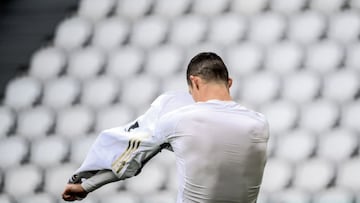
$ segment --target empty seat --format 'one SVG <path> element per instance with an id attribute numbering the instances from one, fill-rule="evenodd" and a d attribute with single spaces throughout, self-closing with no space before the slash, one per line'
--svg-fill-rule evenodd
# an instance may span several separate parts
<path id="1" fill-rule="evenodd" d="M 209 26 L 210 26 L 209 35 L 208 37 L 211 42 L 223 45 L 228 45 L 233 44 L 237 42 L 244 37 L 245 33 L 247 27 L 245 19 L 239 16 L 232 13 L 228 14 L 224 14 L 213 18 Z"/>
<path id="2" fill-rule="evenodd" d="M 309 192 L 317 192 L 326 189 L 333 180 L 335 176 L 335 167 L 331 163 L 326 160 L 322 159 L 315 158 L 299 164 L 296 169 L 295 176 L 293 183 L 295 187 L 303 190 Z"/>
<path id="3" fill-rule="evenodd" d="M 238 45 L 235 45 L 230 47 L 226 50 L 225 59 L 227 65 L 230 73 L 234 74 L 234 76 L 241 76 L 245 74 L 250 74 L 258 70 L 262 64 L 263 60 L 263 49 L 259 46 L 255 44 L 246 42 L 247 43 L 242 43 Z"/>
<path id="4" fill-rule="evenodd" d="M 301 47 L 294 43 L 289 41 L 285 41 L 287 42 L 282 42 L 268 48 L 265 63 L 264 61 L 265 68 L 280 74 L 289 73 L 290 73 L 297 70 L 300 66 L 302 62 L 303 58 L 303 51 Z"/>
<path id="5" fill-rule="evenodd" d="M 183 65 L 184 55 L 181 50 L 175 47 L 176 46 L 172 46 L 166 45 L 168 46 L 164 46 L 158 47 L 150 52 L 147 58 L 148 58 L 146 63 L 145 66 L 145 71 L 149 74 L 153 76 L 163 78 L 168 77 L 176 73 L 179 69 L 180 65 Z"/>
<path id="6" fill-rule="evenodd" d="M 350 0 L 349 3 L 351 7 L 352 8 L 359 9 L 360 7 L 360 0 Z"/>
<path id="7" fill-rule="evenodd" d="M 70 50 L 81 47 L 82 46 L 87 42 L 91 34 L 91 30 L 92 28 L 90 23 L 84 19 L 83 19 L 79 17 L 74 17 L 65 20 L 59 24 L 56 30 L 56 33 L 54 41 L 55 45 L 58 47 Z"/>
<path id="8" fill-rule="evenodd" d="M 84 106 L 74 106 L 70 108 L 67 108 L 59 112 L 56 125 L 56 132 L 59 134 L 67 136 L 77 136 L 88 133 L 93 127 L 94 120 L 94 116 L 92 111 L 88 108 Z"/>
<path id="9" fill-rule="evenodd" d="M 283 135 L 277 139 L 277 147 L 275 152 L 275 156 L 279 158 L 281 158 L 294 163 L 305 160 L 311 156 L 312 156 L 315 150 L 316 144 L 316 137 L 312 134 L 305 130 L 295 130 Z"/>
<path id="10" fill-rule="evenodd" d="M 44 93 L 42 101 L 42 104 L 51 107 L 56 108 L 60 108 L 69 106 L 73 104 L 79 98 L 80 94 L 80 86 L 79 81 L 78 81 L 71 77 L 64 76 L 50 81 L 45 85 L 44 86 Z"/>
<path id="11" fill-rule="evenodd" d="M 359 76 L 358 78 L 357 72 L 352 70 L 348 69 L 345 68 L 327 75 L 324 79 L 324 83 L 323 96 L 326 98 L 342 103 L 350 101 L 352 101 L 355 97 L 358 92 L 360 85 Z"/>
<path id="12" fill-rule="evenodd" d="M 143 17 L 150 9 L 153 3 L 153 0 L 119 0 L 117 5 L 116 12 L 119 16 L 127 18 L 131 20 L 136 20 Z"/>
<path id="13" fill-rule="evenodd" d="M 14 112 L 9 108 L 5 106 L 0 106 L 0 137 L 4 137 L 13 130 L 13 129 L 15 125 L 16 118 Z"/>
<path id="14" fill-rule="evenodd" d="M 360 43 L 353 43 L 355 44 L 348 45 L 347 48 L 347 52 L 346 56 L 345 65 L 349 67 L 349 68 L 353 68 L 359 70 L 360 68 L 360 57 L 358 57 L 360 54 Z"/>
<path id="15" fill-rule="evenodd" d="M 254 0 L 250 1 L 246 0 L 234 0 L 236 1 L 232 1 L 232 3 L 230 7 L 232 11 L 242 13 L 240 14 L 248 15 L 252 15 L 257 14 L 261 12 L 267 7 L 269 0 Z"/>
<path id="16" fill-rule="evenodd" d="M 124 105 L 115 105 L 106 107 L 100 110 L 97 114 L 95 127 L 97 131 L 101 131 L 110 128 L 121 126 L 129 122 L 130 120 L 134 119 L 134 116 L 132 110 L 128 107 Z"/>
<path id="17" fill-rule="evenodd" d="M 88 135 L 84 136 L 78 136 L 71 140 L 71 150 L 70 159 L 71 163 L 72 163 L 76 164 L 80 166 L 83 161 L 84 161 L 86 156 L 89 151 L 90 147 L 92 146 L 94 142 L 97 137 L 97 135 Z"/>
<path id="18" fill-rule="evenodd" d="M 11 136 L 13 137 L 5 138 L 1 139 L 0 146 L 0 168 L 6 168 L 14 166 L 15 167 L 20 165 L 27 157 L 29 153 L 29 148 L 28 144 L 24 139 L 19 136 Z"/>
<path id="19" fill-rule="evenodd" d="M 80 79 L 85 79 L 89 78 L 94 77 L 101 71 L 104 65 L 105 61 L 105 59 L 103 53 L 99 50 L 93 47 L 86 47 L 86 48 L 78 50 L 75 52 L 70 56 L 69 65 L 67 69 L 67 74 L 72 77 L 74 77 Z"/>
<path id="20" fill-rule="evenodd" d="M 286 24 L 285 18 L 279 14 L 267 12 L 268 13 L 264 13 L 257 15 L 250 19 L 250 25 L 248 35 L 249 40 L 250 40 L 257 43 L 264 44 L 270 44 L 275 43 L 281 39 L 284 35 Z"/>
<path id="21" fill-rule="evenodd" d="M 333 41 L 323 41 L 316 44 L 314 44 L 308 47 L 307 52 L 307 57 L 305 61 L 305 66 L 308 68 L 321 73 L 331 72 L 332 71 L 339 67 L 344 56 L 344 51 L 338 44 Z"/>
<path id="22" fill-rule="evenodd" d="M 169 203 L 176 202 L 176 193 L 173 193 L 165 191 L 161 191 L 161 192 L 156 193 L 149 196 L 147 196 L 143 197 L 143 201 L 147 203 Z"/>
<path id="23" fill-rule="evenodd" d="M 336 184 L 341 187 L 352 191 L 357 193 L 360 189 L 360 173 L 359 175 L 360 167 L 360 160 L 358 157 L 351 159 L 342 164 L 340 168 L 339 169 Z"/>
<path id="24" fill-rule="evenodd" d="M 292 168 L 289 164 L 289 163 L 283 160 L 279 159 L 269 159 L 266 164 L 265 166 L 262 183 L 262 187 L 261 190 L 268 193 L 272 193 L 277 191 L 281 191 L 285 189 L 290 183 L 292 176 Z"/>
<path id="25" fill-rule="evenodd" d="M 339 110 L 338 106 L 334 103 L 328 100 L 320 99 L 322 100 L 317 100 L 305 106 L 301 109 L 301 116 L 299 124 L 300 127 L 316 132 L 323 132 L 334 127 L 336 123 L 339 118 Z"/>
<path id="26" fill-rule="evenodd" d="M 325 17 L 321 14 L 313 11 L 306 11 L 298 14 L 296 14 L 290 17 L 289 22 L 289 29 L 287 35 L 290 40 L 305 44 L 310 44 L 315 42 L 321 38 L 324 35 L 326 27 L 326 21 Z"/>
<path id="27" fill-rule="evenodd" d="M 357 41 L 359 36 L 360 30 L 360 16 L 358 12 L 356 11 L 346 11 L 339 13 L 332 16 L 330 20 L 329 31 L 329 37 L 333 39 L 334 40 L 345 43 L 352 43 Z"/>
<path id="28" fill-rule="evenodd" d="M 123 48 L 113 51 L 110 55 L 107 66 L 106 71 L 107 74 L 114 76 L 118 78 L 123 79 L 130 77 L 138 73 L 141 69 L 144 62 L 144 52 L 141 50 L 137 48 L 133 47 L 123 47 Z"/>
<path id="29" fill-rule="evenodd" d="M 296 188 L 291 188 L 272 194 L 270 199 L 269 202 L 270 203 L 311 203 L 311 198 L 310 194 Z"/>
<path id="30" fill-rule="evenodd" d="M 42 176 L 41 172 L 36 166 L 32 165 L 25 165 L 23 166 L 10 169 L 12 170 L 7 170 L 5 183 L 4 187 L 4 191 L 9 194 L 15 196 L 19 196 L 24 195 L 33 194 L 40 188 L 42 181 Z"/>
<path id="31" fill-rule="evenodd" d="M 144 74 L 128 79 L 125 83 L 123 88 L 123 92 L 120 95 L 119 101 L 124 102 L 126 105 L 137 108 L 140 110 L 143 108 L 148 107 L 148 106 L 157 95 L 158 94 L 159 86 L 158 81 L 154 78 Z"/>
<path id="32" fill-rule="evenodd" d="M 318 75 L 312 72 L 308 71 L 299 71 L 292 73 L 284 77 L 284 81 L 283 85 L 282 94 L 283 99 L 289 100 L 298 103 L 303 103 L 312 101 L 313 99 L 317 97 L 320 91 L 320 87 L 321 83 L 320 79 Z"/>
<path id="33" fill-rule="evenodd" d="M 356 134 L 352 131 L 342 128 L 337 128 L 337 129 L 329 131 L 320 137 L 320 140 L 318 148 L 317 153 L 319 156 L 331 161 L 334 161 L 338 163 L 342 163 L 348 159 L 353 155 L 356 150 L 358 146 L 358 143 Z"/>
<path id="34" fill-rule="evenodd" d="M 113 9 L 116 2 L 115 0 L 106 0 L 102 1 L 92 0 L 81 0 L 79 6 L 78 11 L 78 15 L 84 18 L 86 18 L 90 20 L 97 21 L 102 19 L 106 17 L 112 10 Z"/>
<path id="35" fill-rule="evenodd" d="M 10 196 L 10 195 L 3 193 L 1 194 L 0 195 L 0 203 L 14 203 L 15 202 Z"/>
<path id="36" fill-rule="evenodd" d="M 188 0 L 177 0 L 173 1 L 165 0 L 156 0 L 155 3 L 153 13 L 168 18 L 172 18 L 180 16 L 184 14 L 189 8 L 192 1 Z"/>
<path id="37" fill-rule="evenodd" d="M 57 48 L 53 47 L 47 47 L 39 50 L 34 53 L 31 59 L 30 63 L 30 67 L 29 74 L 34 77 L 38 78 L 42 80 L 47 80 L 52 79 L 56 77 L 62 73 L 66 64 L 66 57 L 64 52 Z"/>
<path id="38" fill-rule="evenodd" d="M 170 42 L 175 44 L 178 45 L 185 46 L 194 45 L 198 43 L 204 39 L 206 31 L 207 31 L 207 25 L 205 20 L 203 17 L 192 15 L 184 15 L 184 16 L 173 21 L 172 29 L 171 29 L 169 38 Z"/>
<path id="39" fill-rule="evenodd" d="M 149 16 L 151 17 L 144 18 L 141 20 L 139 20 L 134 23 L 130 41 L 133 45 L 142 47 L 146 48 L 150 48 L 158 45 L 164 41 L 167 33 L 167 23 L 165 19 L 157 16 Z"/>
<path id="40" fill-rule="evenodd" d="M 93 45 L 103 49 L 112 51 L 118 47 L 126 41 L 128 37 L 130 30 L 129 25 L 127 22 L 120 18 L 116 17 L 111 17 L 113 18 L 108 18 L 98 23 L 95 28 L 94 33 L 92 40 Z"/>
<path id="41" fill-rule="evenodd" d="M 354 201 L 354 197 L 352 193 L 351 195 L 351 192 L 345 189 L 336 187 L 334 188 L 330 188 L 326 190 L 314 194 L 313 198 L 313 202 L 318 203 L 353 203 Z"/>
<path id="42" fill-rule="evenodd" d="M 360 120 L 360 107 L 359 100 L 355 100 L 355 101 L 343 107 L 341 119 L 341 125 L 344 127 L 355 130 L 356 132 L 360 132 L 360 126 L 358 121 Z"/>
<path id="43" fill-rule="evenodd" d="M 182 72 L 172 76 L 164 78 L 160 88 L 161 88 L 160 92 L 175 91 L 188 91 L 188 86 L 186 81 L 183 76 L 186 74 Z"/>
<path id="44" fill-rule="evenodd" d="M 93 108 L 100 108 L 109 105 L 114 102 L 118 94 L 119 90 L 119 84 L 114 78 L 106 76 L 101 76 L 96 78 L 87 80 L 84 84 L 83 88 L 83 92 L 81 96 L 81 103 Z"/>
<path id="45" fill-rule="evenodd" d="M 259 72 L 261 73 L 254 74 L 248 77 L 244 78 L 243 90 L 242 90 L 241 94 L 240 99 L 245 101 L 248 102 L 256 104 L 263 104 L 271 101 L 277 96 L 279 92 L 280 82 L 276 75 L 270 72 Z"/>
<path id="46" fill-rule="evenodd" d="M 127 192 L 117 192 L 116 194 L 108 195 L 101 197 L 101 199 L 100 203 L 120 203 L 118 202 L 125 203 L 140 203 L 139 197 L 136 196 L 131 193 Z"/>
<path id="47" fill-rule="evenodd" d="M 16 198 L 17 202 L 18 203 L 52 203 L 56 202 L 56 199 L 52 195 L 45 193 L 39 193 L 37 194 L 27 195 L 18 197 Z"/>
<path id="48" fill-rule="evenodd" d="M 30 137 L 34 137 L 46 135 L 52 128 L 54 124 L 55 120 L 55 116 L 53 112 L 48 108 L 43 106 L 37 106 L 37 107 L 25 110 L 19 113 L 18 116 L 17 133 L 23 135 Z"/>
<path id="49" fill-rule="evenodd" d="M 270 6 L 271 10 L 278 12 L 280 12 L 286 14 L 292 14 L 300 12 L 305 6 L 307 2 L 305 1 L 307 0 L 289 0 L 285 1 L 279 0 L 273 0 L 272 2 L 271 0 Z"/>
<path id="50" fill-rule="evenodd" d="M 282 133 L 292 129 L 296 124 L 298 117 L 298 111 L 297 107 L 293 104 L 287 101 L 283 100 L 279 100 L 277 101 L 269 104 L 262 108 L 262 111 L 267 118 L 270 124 L 270 131 L 274 133 Z"/>
<path id="51" fill-rule="evenodd" d="M 195 0 L 193 3 L 193 12 L 199 14 L 211 16 L 219 14 L 223 12 L 228 8 L 229 4 L 229 0 Z"/>
<path id="52" fill-rule="evenodd" d="M 346 2 L 343 0 L 314 0 L 309 2 L 310 9 L 320 12 L 326 13 L 327 14 L 331 14 L 335 12 L 340 10 L 344 4 Z"/>
<path id="53" fill-rule="evenodd" d="M 38 101 L 41 95 L 42 89 L 40 81 L 34 78 L 26 76 L 22 76 L 24 77 L 20 77 L 12 79 L 7 85 L 5 90 L 5 94 L 4 103 L 5 104 L 16 109 L 20 109 L 28 107 L 30 107 Z"/>
<path id="54" fill-rule="evenodd" d="M 74 173 L 78 166 L 71 164 L 67 163 L 69 164 L 65 164 L 54 167 L 48 168 L 46 169 L 44 177 L 44 184 L 43 188 L 46 193 L 58 196 L 62 193 L 69 179 L 73 174 Z"/>
<path id="55" fill-rule="evenodd" d="M 44 168 L 48 168 L 50 166 L 54 166 L 59 165 L 67 158 L 69 151 L 69 147 L 67 142 L 63 137 L 59 136 L 49 136 L 49 137 L 37 139 L 32 141 L 30 161 L 35 164 Z"/>
<path id="56" fill-rule="evenodd" d="M 206 41 L 201 43 L 200 43 L 187 48 L 186 49 L 186 54 L 184 63 L 182 66 L 181 70 L 183 70 L 185 71 L 188 64 L 193 57 L 198 54 L 202 52 L 211 52 L 215 53 L 221 57 L 223 57 L 223 46 Z"/>

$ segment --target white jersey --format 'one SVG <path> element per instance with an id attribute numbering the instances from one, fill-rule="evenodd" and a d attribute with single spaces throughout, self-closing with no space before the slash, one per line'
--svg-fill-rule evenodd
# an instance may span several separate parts
<path id="1" fill-rule="evenodd" d="M 155 135 L 160 139 L 159 142 L 169 142 L 174 150 L 177 160 L 177 165 L 179 177 L 179 187 L 177 203 L 190 203 L 194 202 L 199 203 L 255 203 L 257 198 L 261 182 L 266 159 L 266 147 L 269 134 L 267 122 L 263 115 L 247 109 L 232 101 L 225 101 L 212 100 L 205 102 L 200 102 L 181 108 L 161 117 L 155 130 Z"/>

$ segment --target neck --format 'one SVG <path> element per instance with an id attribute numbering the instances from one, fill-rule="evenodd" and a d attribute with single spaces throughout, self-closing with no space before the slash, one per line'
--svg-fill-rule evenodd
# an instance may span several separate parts
<path id="1" fill-rule="evenodd" d="M 204 102 L 210 100 L 230 101 L 232 100 L 232 99 L 230 95 L 229 90 L 225 85 L 219 84 L 214 84 L 210 83 L 205 85 L 204 86 L 203 84 L 202 89 L 199 93 L 199 94 L 198 102 Z"/>

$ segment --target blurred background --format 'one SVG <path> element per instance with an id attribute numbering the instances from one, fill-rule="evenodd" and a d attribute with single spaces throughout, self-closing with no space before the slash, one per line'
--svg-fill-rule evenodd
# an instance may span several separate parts
<path id="1" fill-rule="evenodd" d="M 79 0 L 34 0 L 30 1 L 12 0 L 2 0 L 0 7 L 0 203 L 60 203 L 62 191 L 69 177 L 80 165 L 93 141 L 101 130 L 122 125 L 142 114 L 157 95 L 169 90 L 187 90 L 185 79 L 185 69 L 190 58 L 201 51 L 214 51 L 224 59 L 234 80 L 232 91 L 233 98 L 240 103 L 263 113 L 268 117 L 271 129 L 268 156 L 259 203 L 360 203 L 360 160 L 359 156 L 360 134 L 360 0 Z M 133 179 L 108 185 L 89 195 L 83 203 L 170 203 L 176 200 L 176 174 L 174 156 L 169 152 L 164 151 L 147 165 L 141 174 Z"/>

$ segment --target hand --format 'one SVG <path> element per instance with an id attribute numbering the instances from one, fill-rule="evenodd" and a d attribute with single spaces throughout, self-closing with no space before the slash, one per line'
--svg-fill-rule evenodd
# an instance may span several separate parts
<path id="1" fill-rule="evenodd" d="M 81 200 L 87 196 L 88 192 L 85 191 L 81 185 L 82 184 L 67 184 L 63 193 L 62 194 L 62 198 L 66 201 L 70 201 Z"/>

